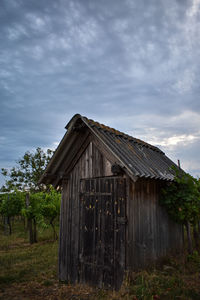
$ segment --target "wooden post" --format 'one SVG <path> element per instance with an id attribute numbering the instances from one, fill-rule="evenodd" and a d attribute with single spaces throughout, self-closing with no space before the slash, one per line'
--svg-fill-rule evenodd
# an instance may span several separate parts
<path id="1" fill-rule="evenodd" d="M 188 242 L 188 250 L 189 254 L 192 254 L 193 253 L 192 240 L 191 234 L 191 230 L 189 222 L 187 222 L 186 225 L 187 236 Z"/>
<path id="2" fill-rule="evenodd" d="M 32 220 L 29 216 L 28 218 L 28 222 L 29 238 L 30 244 L 33 244 L 34 242 L 33 230 L 32 225 Z M 26 195 L 26 208 L 28 208 L 30 204 L 30 196 L 28 192 Z"/>
<path id="3" fill-rule="evenodd" d="M 11 219 L 11 217 L 7 217 L 7 221 L 9 228 L 9 235 L 13 234 L 12 233 Z"/>
<path id="4" fill-rule="evenodd" d="M 186 225 L 185 224 L 186 228 L 187 234 L 188 243 L 189 253 L 191 252 L 192 254 L 192 243 L 191 236 L 190 225 L 188 221 Z M 182 234 L 183 245 L 185 244 L 184 229 L 184 225 L 183 228 L 183 236 Z M 180 170 L 181 168 L 180 161 L 178 158 L 178 166 Z"/>
<path id="5" fill-rule="evenodd" d="M 196 228 L 198 224 L 194 224 L 193 227 L 193 235 L 196 249 L 199 253 L 200 250 L 200 246 L 198 234 L 198 228 Z"/>
<path id="6" fill-rule="evenodd" d="M 180 160 L 178 158 L 178 164 L 179 170 L 181 168 L 180 164 Z"/>
<path id="7" fill-rule="evenodd" d="M 9 235 L 9 225 L 8 227 L 9 221 L 9 217 L 5 216 L 3 216 L 4 231 L 4 235 Z"/>
<path id="8" fill-rule="evenodd" d="M 198 236 L 200 240 L 200 221 L 198 221 Z"/>
<path id="9" fill-rule="evenodd" d="M 36 220 L 37 219 L 33 218 L 33 229 L 34 227 L 33 234 L 33 242 L 36 243 L 37 243 L 37 227 Z"/>
<path id="10" fill-rule="evenodd" d="M 11 228 L 10 217 L 8 216 L 4 216 L 4 233 L 5 235 L 9 235 L 10 234 L 11 236 L 11 231 L 12 233 Z M 9 200 L 9 193 L 8 195 L 8 202 Z"/>

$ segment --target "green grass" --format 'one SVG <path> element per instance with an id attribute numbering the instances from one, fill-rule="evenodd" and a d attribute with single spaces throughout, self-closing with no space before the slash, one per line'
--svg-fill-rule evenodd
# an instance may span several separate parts
<path id="1" fill-rule="evenodd" d="M 184 300 L 193 299 L 199 299 L 200 294 L 198 290 L 198 286 L 194 287 L 186 286 L 187 278 L 182 277 L 182 275 L 172 271 L 168 274 L 165 274 L 165 272 L 159 271 L 154 270 L 153 272 L 146 272 L 144 271 L 138 274 L 136 274 L 135 279 L 131 283 L 127 289 L 127 299 L 132 296 L 138 299 L 186 299 Z"/>
<path id="2" fill-rule="evenodd" d="M 5 236 L 0 230 L 0 300 L 18 299 L 22 300 L 41 299 L 56 299 L 103 300 L 119 300 L 123 299 L 128 300 L 140 299 L 144 300 L 159 299 L 180 299 L 184 300 L 195 299 L 200 299 L 200 257 L 197 252 L 190 256 L 186 254 L 175 258 L 170 257 L 165 259 L 162 266 L 156 269 L 129 274 L 126 278 L 120 291 L 116 292 L 91 288 L 91 287 L 80 285 L 72 286 L 59 283 L 57 276 L 58 268 L 58 242 L 52 240 L 53 236 L 51 229 L 40 230 L 38 236 L 38 243 L 31 245 L 29 244 L 27 232 L 24 231 L 23 225 L 19 222 L 13 225 L 14 231 L 12 236 Z"/>
<path id="3" fill-rule="evenodd" d="M 47 229 L 41 233 L 39 231 L 38 238 L 38 243 L 30 245 L 28 241 L 28 234 L 22 229 L 21 224 L 17 224 L 17 228 L 11 236 L 5 236 L 1 234 L 0 239 L 0 284 L 6 284 L 13 283 L 26 282 L 32 280 L 40 281 L 44 278 L 48 278 L 52 277 L 57 278 L 57 269 L 58 247 L 58 243 L 51 240 L 52 236 L 50 229 Z M 44 241 L 44 236 L 46 237 L 46 241 Z"/>
<path id="4" fill-rule="evenodd" d="M 20 282 L 29 280 L 33 278 L 40 278 L 44 272 L 47 276 L 48 275 L 56 274 L 57 256 L 57 243 L 48 242 L 42 245 L 40 243 L 30 246 L 25 243 L 24 248 L 15 248 L 11 250 L 1 252 L 0 261 L 0 282 Z M 51 268 L 53 264 L 54 268 Z"/>

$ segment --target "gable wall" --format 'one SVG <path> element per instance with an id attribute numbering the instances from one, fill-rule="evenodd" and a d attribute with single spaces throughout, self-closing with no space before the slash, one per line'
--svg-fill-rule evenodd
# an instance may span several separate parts
<path id="1" fill-rule="evenodd" d="M 62 202 L 61 206 L 60 229 L 60 236 L 59 259 L 59 274 L 60 280 L 70 280 L 75 283 L 78 279 L 78 265 L 79 257 L 78 259 L 79 247 L 79 219 L 80 207 L 79 202 L 80 180 L 82 178 L 90 178 L 97 177 L 112 176 L 111 168 L 111 164 L 105 157 L 97 148 L 91 140 L 88 140 L 89 144 L 72 170 L 69 174 L 69 179 L 63 183 Z"/>

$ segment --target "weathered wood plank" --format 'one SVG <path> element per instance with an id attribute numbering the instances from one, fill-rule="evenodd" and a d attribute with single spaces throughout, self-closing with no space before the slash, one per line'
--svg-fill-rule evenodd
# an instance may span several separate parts
<path id="1" fill-rule="evenodd" d="M 129 220 L 128 225 L 128 249 L 127 253 L 128 257 L 127 260 L 128 264 L 126 268 L 134 270 L 144 268 L 153 263 L 159 258 L 169 253 L 174 249 L 172 248 L 180 249 L 182 245 L 181 240 L 182 239 L 181 232 L 181 226 L 170 220 L 164 208 L 159 205 L 160 190 L 161 188 L 160 181 L 148 179 L 140 179 L 134 183 L 130 180 L 129 193 L 130 196 L 128 202 L 129 209 L 128 216 Z"/>
<path id="2" fill-rule="evenodd" d="M 66 215 L 67 201 L 67 197 L 68 193 L 67 192 L 68 187 L 68 183 L 69 182 L 65 181 L 63 183 L 63 188 L 61 204 L 60 219 L 60 226 L 59 245 L 59 279 L 63 281 L 66 280 L 66 271 L 67 267 L 66 262 L 66 255 L 67 250 L 66 243 L 66 226 L 67 220 Z"/>

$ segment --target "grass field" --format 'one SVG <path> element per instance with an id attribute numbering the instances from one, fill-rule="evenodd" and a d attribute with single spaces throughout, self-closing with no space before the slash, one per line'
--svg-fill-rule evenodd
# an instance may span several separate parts
<path id="1" fill-rule="evenodd" d="M 152 270 L 133 273 L 130 277 L 126 279 L 120 291 L 116 292 L 101 290 L 82 285 L 73 286 L 60 283 L 57 278 L 58 254 L 58 242 L 52 241 L 52 232 L 48 229 L 40 231 L 38 237 L 38 244 L 29 245 L 27 235 L 23 229 L 22 224 L 18 224 L 14 226 L 15 230 L 12 236 L 4 236 L 0 227 L 0 299 L 10 300 L 11 299 L 27 300 L 40 299 L 58 300 L 63 299 L 84 300 L 88 299 L 95 300 L 107 299 L 111 300 L 118 299 L 145 299 L 183 299 L 187 300 L 192 299 L 200 299 L 200 257 L 196 252 L 193 256 L 184 255 L 174 258 L 166 258 L 162 267 Z"/>

